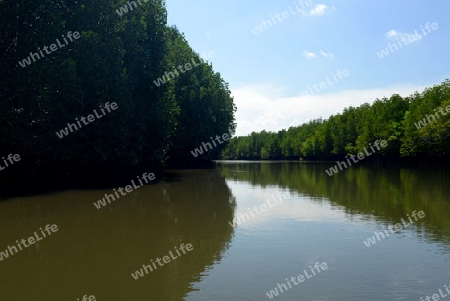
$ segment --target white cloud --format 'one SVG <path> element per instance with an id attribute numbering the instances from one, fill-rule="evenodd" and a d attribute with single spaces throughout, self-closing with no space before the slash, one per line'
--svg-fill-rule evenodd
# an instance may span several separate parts
<path id="1" fill-rule="evenodd" d="M 405 33 L 400 32 L 393 29 L 385 33 L 385 35 L 386 39 L 391 40 L 400 40 L 405 39 L 409 42 L 414 42 L 418 41 L 422 38 L 422 34 L 421 36 L 416 30 L 413 34 Z"/>
<path id="2" fill-rule="evenodd" d="M 324 4 L 316 4 L 314 8 L 310 10 L 309 15 L 312 16 L 320 16 L 324 15 L 326 10 L 330 8 Z"/>
<path id="3" fill-rule="evenodd" d="M 389 87 L 375 89 L 357 90 L 346 90 L 330 94 L 323 93 L 315 95 L 310 95 L 299 97 L 282 97 L 286 92 L 286 87 L 276 87 L 273 85 L 248 85 L 235 89 L 231 89 L 237 109 L 236 116 L 237 127 L 236 134 L 238 136 L 246 135 L 254 131 L 258 132 L 263 130 L 270 131 L 277 131 L 288 128 L 293 125 L 298 125 L 320 117 L 327 119 L 330 115 L 342 112 L 345 107 L 354 106 L 358 106 L 366 102 L 371 104 L 376 98 L 389 97 L 393 94 L 397 93 L 403 96 L 408 96 L 417 91 L 422 91 L 426 86 L 400 85 Z"/>
<path id="4" fill-rule="evenodd" d="M 394 37 L 398 35 L 398 32 L 394 30 L 391 30 L 389 31 L 385 34 L 386 38 L 390 38 Z"/>
<path id="5" fill-rule="evenodd" d="M 303 56 L 308 59 L 316 58 L 317 56 L 317 54 L 313 52 L 311 52 L 307 50 L 306 50 L 302 52 Z M 321 56 L 326 58 L 333 59 L 334 59 L 334 57 L 333 53 L 327 53 L 322 50 L 320 52 Z"/>
<path id="6" fill-rule="evenodd" d="M 306 50 L 302 52 L 303 56 L 308 59 L 315 58 L 316 56 L 317 55 L 313 52 L 310 52 Z"/>
<path id="7" fill-rule="evenodd" d="M 327 53 L 322 50 L 320 52 L 322 56 L 330 59 L 334 59 L 334 57 L 333 53 Z"/>

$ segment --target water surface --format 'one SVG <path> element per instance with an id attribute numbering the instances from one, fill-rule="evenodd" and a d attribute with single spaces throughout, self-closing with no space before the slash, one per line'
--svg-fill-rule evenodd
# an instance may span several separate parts
<path id="1" fill-rule="evenodd" d="M 449 172 L 444 169 L 375 168 L 354 166 L 331 177 L 324 172 L 330 164 L 287 162 L 220 162 L 216 170 L 170 171 L 174 177 L 156 184 L 144 186 L 100 209 L 94 208 L 93 203 L 112 190 L 68 191 L 29 197 L 12 198 L 0 203 L 0 252 L 48 224 L 57 224 L 59 231 L 0 262 L 1 298 L 7 300 L 76 300 L 84 295 L 93 295 L 99 300 L 270 300 L 266 293 L 293 276 L 297 277 L 315 263 L 327 262 L 327 269 L 273 298 L 279 300 L 416 300 L 436 293 L 450 282 L 450 235 Z M 130 274 L 166 255 L 182 244 L 192 244 L 194 249 L 136 280 Z M 424 217 L 368 247 L 362 242 L 378 231 L 382 231 L 406 218 L 414 211 L 424 211 Z M 253 207 L 269 203 L 266 210 L 257 214 Z M 236 221 L 245 214 L 250 217 L 237 226 Z"/>

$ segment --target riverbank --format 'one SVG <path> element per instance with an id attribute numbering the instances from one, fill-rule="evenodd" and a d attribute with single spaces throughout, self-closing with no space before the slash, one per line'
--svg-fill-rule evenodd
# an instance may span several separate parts
<path id="1" fill-rule="evenodd" d="M 82 166 L 75 167 L 59 162 L 44 167 L 36 166 L 19 165 L 0 173 L 0 199 L 13 196 L 24 196 L 73 189 L 77 190 L 104 189 L 113 189 L 114 187 L 127 185 L 131 179 L 135 178 L 137 174 L 141 174 L 145 172 L 150 172 L 154 174 L 155 178 L 152 183 L 173 178 L 174 174 L 170 170 L 214 169 L 217 163 L 281 163 L 298 162 L 302 164 L 318 164 L 331 165 L 345 159 L 339 157 L 334 160 L 291 160 L 287 159 L 277 160 L 217 160 L 193 162 L 175 163 L 164 165 L 154 163 L 136 167 L 127 167 L 119 165 L 92 165 L 88 167 Z M 413 158 L 396 158 L 377 156 L 372 157 L 357 163 L 361 165 L 375 167 L 432 168 L 450 166 L 450 158 L 436 158 L 417 157 Z"/>
<path id="2" fill-rule="evenodd" d="M 386 167 L 424 167 L 428 166 L 433 167 L 450 166 L 450 157 L 405 157 L 401 158 L 377 156 L 376 155 L 357 163 L 359 164 L 371 166 Z M 338 156 L 335 158 L 326 160 L 296 159 L 228 159 L 216 160 L 213 162 L 222 163 L 226 162 L 235 163 L 249 163 L 253 162 L 257 163 L 260 162 L 267 163 L 280 162 L 284 163 L 293 162 L 299 162 L 305 164 L 335 164 L 340 161 L 346 160 L 346 158 L 342 156 Z"/>

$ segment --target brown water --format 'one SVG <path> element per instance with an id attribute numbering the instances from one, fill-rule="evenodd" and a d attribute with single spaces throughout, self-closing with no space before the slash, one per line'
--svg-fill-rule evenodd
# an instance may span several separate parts
<path id="1" fill-rule="evenodd" d="M 17 245 L 16 240 L 27 239 L 36 231 L 42 240 L 0 261 L 0 300 L 75 300 L 92 295 L 98 300 L 269 300 L 268 293 L 280 284 L 286 284 L 285 278 L 297 277 L 317 262 L 326 262 L 329 268 L 272 298 L 280 300 L 419 300 L 436 293 L 450 283 L 450 202 L 450 173 L 444 169 L 382 169 L 354 166 L 331 177 L 325 174 L 325 164 L 222 162 L 216 170 L 171 171 L 175 177 L 163 182 L 142 187 L 99 209 L 92 204 L 113 190 L 68 191 L 30 197 L 12 198 L 0 203 L 0 252 Z M 363 243 L 377 231 L 382 231 L 406 218 L 414 211 L 424 211 L 425 217 L 409 224 L 400 231 L 381 239 L 369 247 Z M 151 259 L 157 268 L 137 280 L 132 275 L 144 265 L 151 265 Z M 39 228 L 56 223 L 59 230 L 43 238 Z M 266 203 L 267 210 L 258 214 L 252 208 Z M 192 245 L 193 250 L 182 253 L 180 247 L 183 243 Z M 157 264 L 156 259 L 165 257 L 167 263 Z M 236 224 L 247 213 L 248 219 Z"/>

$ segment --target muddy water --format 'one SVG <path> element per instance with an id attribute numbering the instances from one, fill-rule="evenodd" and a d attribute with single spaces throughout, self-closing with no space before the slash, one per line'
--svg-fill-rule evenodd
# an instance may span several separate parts
<path id="1" fill-rule="evenodd" d="M 450 281 L 450 202 L 450 174 L 444 169 L 378 169 L 354 166 L 332 177 L 325 173 L 326 164 L 221 162 L 215 170 L 171 171 L 166 181 L 142 187 L 99 209 L 92 204 L 113 190 L 67 191 L 29 197 L 12 198 L 0 203 L 0 251 L 4 255 L 0 265 L 0 300 L 82 300 L 83 295 L 94 296 L 98 300 L 269 300 L 269 295 L 278 300 L 417 300 L 435 294 L 445 294 Z M 328 269 L 312 272 L 315 263 L 326 263 Z M 400 223 L 404 224 L 401 230 L 393 232 L 390 227 Z M 37 234 L 40 239 L 32 244 L 26 241 Z M 411 214 L 423 211 L 424 217 L 415 219 Z M 3 253 L 14 250 L 13 245 L 18 251 L 6 258 Z M 305 275 L 303 282 L 289 280 Z M 368 239 L 372 237 L 376 240 L 367 248 Z M 27 247 L 18 245 L 23 238 Z M 51 225 L 57 225 L 57 231 L 51 231 Z"/>

